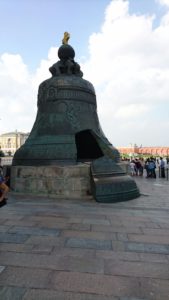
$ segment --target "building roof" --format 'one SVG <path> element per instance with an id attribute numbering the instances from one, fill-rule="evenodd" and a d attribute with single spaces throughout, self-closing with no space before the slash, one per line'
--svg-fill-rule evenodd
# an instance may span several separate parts
<path id="1" fill-rule="evenodd" d="M 29 133 L 27 133 L 15 131 L 16 132 L 11 132 L 5 133 L 0 135 L 0 137 L 4 137 L 7 136 L 5 137 L 10 136 L 15 136 L 17 134 L 25 135 L 29 135 Z"/>

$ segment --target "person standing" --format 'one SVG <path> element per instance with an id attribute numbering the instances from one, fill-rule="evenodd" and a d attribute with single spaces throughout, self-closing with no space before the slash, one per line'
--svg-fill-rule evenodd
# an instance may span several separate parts
<path id="1" fill-rule="evenodd" d="M 148 169 L 149 167 L 149 177 L 154 178 L 156 178 L 156 170 L 155 172 L 156 166 L 155 161 L 153 157 L 150 158 Z"/>
<path id="2" fill-rule="evenodd" d="M 5 180 L 3 176 L 3 169 L 1 165 L 0 170 L 0 207 L 1 207 L 5 205 L 6 205 L 6 196 L 9 190 L 9 187 L 5 184 Z"/>
<path id="3" fill-rule="evenodd" d="M 130 163 L 131 176 L 134 176 L 136 173 L 136 168 L 135 170 L 136 166 L 134 161 L 133 159 Z"/>
<path id="4" fill-rule="evenodd" d="M 150 177 L 149 164 L 150 160 L 148 157 L 145 162 L 146 178 L 149 178 Z"/>
<path id="5" fill-rule="evenodd" d="M 165 178 L 165 163 L 162 157 L 160 157 L 160 172 L 161 178 Z"/>

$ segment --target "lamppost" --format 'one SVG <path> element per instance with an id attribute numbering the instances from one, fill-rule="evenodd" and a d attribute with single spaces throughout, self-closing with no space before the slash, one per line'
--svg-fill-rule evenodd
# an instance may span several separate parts
<path id="1" fill-rule="evenodd" d="M 17 130 L 15 130 L 16 136 L 16 151 L 18 148 L 18 134 Z"/>
<path id="2" fill-rule="evenodd" d="M 133 154 L 132 147 L 132 143 L 128 143 L 130 144 L 130 152 L 129 154 L 130 158 L 130 162 L 132 160 Z"/>

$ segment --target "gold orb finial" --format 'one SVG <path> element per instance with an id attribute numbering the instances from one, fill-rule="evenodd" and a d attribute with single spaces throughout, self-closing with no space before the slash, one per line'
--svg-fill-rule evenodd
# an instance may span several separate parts
<path id="1" fill-rule="evenodd" d="M 68 32 L 64 32 L 64 36 L 62 40 L 62 44 L 68 44 L 68 41 L 70 37 L 70 34 Z"/>

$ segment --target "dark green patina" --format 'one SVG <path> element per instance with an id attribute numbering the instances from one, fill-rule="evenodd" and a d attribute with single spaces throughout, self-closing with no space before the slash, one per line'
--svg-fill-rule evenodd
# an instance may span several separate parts
<path id="1" fill-rule="evenodd" d="M 26 165 L 30 166 L 39 165 L 54 165 L 60 163 L 75 163 L 82 160 L 91 160 L 102 156 L 108 151 L 112 154 L 115 160 L 119 161 L 119 153 L 106 138 L 100 126 L 97 113 L 96 97 L 93 85 L 88 81 L 82 78 L 83 74 L 80 69 L 80 66 L 74 60 L 75 53 L 72 47 L 68 44 L 64 44 L 59 48 L 58 55 L 60 60 L 49 69 L 53 76 L 40 84 L 38 94 L 38 110 L 35 122 L 29 137 L 26 142 L 15 154 L 13 161 L 13 165 Z"/>
<path id="2" fill-rule="evenodd" d="M 75 53 L 74 49 L 65 42 L 58 50 L 58 55 L 60 60 L 50 67 L 51 77 L 40 84 L 38 94 L 38 110 L 35 122 L 29 137 L 23 146 L 20 147 L 16 152 L 13 159 L 13 166 L 42 166 L 76 164 L 80 162 L 91 161 L 91 175 L 94 179 L 95 173 L 95 167 L 96 161 L 100 158 L 105 158 L 99 161 L 99 168 L 104 168 L 106 159 L 109 159 L 118 170 L 117 164 L 120 158 L 119 153 L 112 145 L 105 136 L 99 123 L 97 112 L 96 95 L 93 85 L 88 81 L 83 79 L 83 74 L 78 63 L 74 61 Z M 110 182 L 109 186 L 105 184 L 101 187 L 93 179 L 92 184 L 94 197 L 99 201 L 108 202 L 114 201 L 115 195 L 113 189 L 110 193 Z M 132 188 L 132 196 L 137 197 L 139 193 L 134 181 L 130 178 L 128 186 L 130 195 L 131 183 L 132 181 L 135 195 Z M 122 181 L 126 175 L 121 169 L 121 174 L 116 174 Z M 108 201 L 105 200 L 108 193 L 113 194 L 113 197 L 110 196 Z M 125 187 L 123 195 L 125 194 L 127 187 L 127 182 Z M 105 195 L 99 198 L 98 193 Z M 126 200 L 134 197 L 126 196 Z"/>
<path id="3" fill-rule="evenodd" d="M 112 159 L 107 156 L 105 156 L 93 161 L 91 164 L 91 184 L 92 192 L 97 202 L 103 202 L 108 203 L 124 201 L 133 199 L 139 196 L 140 194 L 136 184 L 131 177 L 125 173 L 123 169 Z"/>

